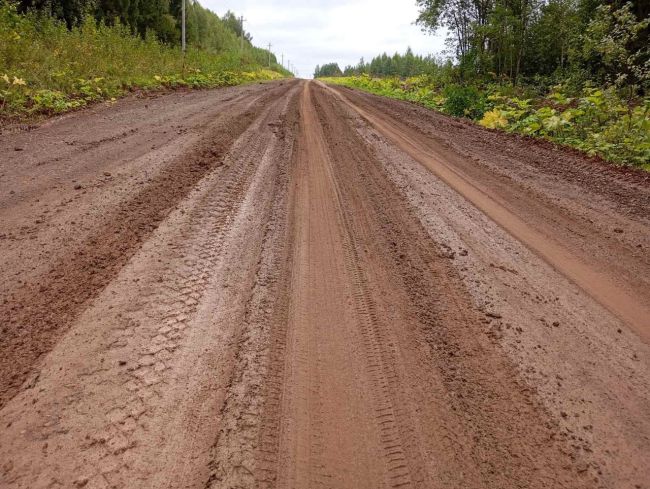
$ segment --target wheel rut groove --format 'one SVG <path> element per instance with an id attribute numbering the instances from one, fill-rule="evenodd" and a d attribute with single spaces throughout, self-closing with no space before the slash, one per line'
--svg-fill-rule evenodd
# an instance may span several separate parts
<path id="1" fill-rule="evenodd" d="M 448 265 L 445 251 L 429 239 L 379 165 L 373 152 L 360 137 L 354 137 L 354 126 L 332 122 L 352 120 L 323 89 L 316 89 L 315 104 L 324 124 L 329 126 L 326 135 L 328 148 L 334 148 L 332 160 L 341 183 L 340 200 L 357 242 L 353 249 L 364 250 L 363 270 L 372 274 L 370 279 L 362 280 L 363 288 L 374 290 L 374 297 L 383 297 L 383 311 L 392 307 L 404 308 L 408 316 L 400 321 L 390 321 L 392 338 L 410 338 L 400 346 L 391 345 L 390 335 L 384 333 L 380 343 L 394 357 L 399 358 L 397 373 L 389 372 L 386 378 L 395 380 L 394 398 L 403 420 L 402 436 L 408 449 L 406 460 L 415 464 L 416 481 L 425 486 L 440 484 L 454 467 L 460 472 L 466 472 L 466 487 L 500 485 L 517 480 L 522 484 L 546 469 L 535 462 L 535 454 L 544 451 L 544 460 L 552 464 L 566 464 L 571 460 L 563 456 L 564 444 L 549 442 L 550 432 L 543 428 L 549 417 L 526 393 L 527 389 L 517 383 L 515 370 L 503 361 L 498 350 L 488 343 L 476 341 L 473 330 L 480 321 L 463 286 Z M 405 363 L 403 355 L 413 351 L 413 343 L 428 342 L 438 355 L 428 356 L 421 368 L 428 372 L 428 382 L 437 383 L 453 409 L 437 413 L 433 420 L 418 418 L 416 404 L 429 405 L 434 401 L 425 397 L 409 402 L 415 393 L 405 389 L 414 373 Z M 544 481 L 540 487 L 581 487 L 585 482 L 575 480 L 568 470 Z M 414 432 L 448 432 L 460 446 L 446 448 L 436 440 L 415 437 Z M 433 456 L 446 460 L 442 475 L 418 461 Z M 473 460 L 474 475 L 459 454 L 459 447 Z M 534 452 L 508 433 L 527 436 Z M 521 420 L 502 418 L 502 412 L 517 411 Z M 488 374 L 489 366 L 499 372 L 498 376 Z M 478 440 L 471 432 L 483 433 Z M 447 452 L 457 452 L 451 460 Z M 405 328 L 410 322 L 416 329 Z"/>
<path id="2" fill-rule="evenodd" d="M 279 332 L 277 326 L 286 322 L 288 295 L 285 290 L 287 286 L 287 272 L 290 268 L 290 244 L 287 239 L 289 186 L 291 169 L 289 163 L 291 159 L 297 115 L 296 95 L 292 94 L 287 99 L 278 122 L 272 121 L 267 124 L 281 127 L 262 159 L 267 168 L 265 179 L 272 183 L 272 198 L 268 200 L 259 221 L 263 224 L 263 232 L 252 285 L 246 302 L 241 328 L 237 333 L 234 365 L 228 385 L 225 401 L 221 408 L 220 421 L 223 425 L 211 450 L 210 475 L 205 487 L 253 486 L 261 471 L 256 469 L 252 461 L 255 457 L 258 442 L 264 444 L 271 435 L 268 425 L 268 411 L 273 409 L 274 394 L 272 349 Z M 274 450 L 268 449 L 265 456 L 272 456 Z"/>
<path id="3" fill-rule="evenodd" d="M 629 268 L 636 269 L 650 266 L 646 256 L 640 256 L 628 247 L 617 247 L 617 251 L 624 257 L 626 266 L 620 267 L 606 255 L 606 260 L 600 263 L 596 261 L 600 252 L 595 255 L 585 254 L 583 249 L 585 236 L 581 236 L 582 244 L 573 248 L 556 238 L 555 233 L 564 225 L 569 229 L 582 227 L 578 221 L 556 222 L 559 218 L 548 212 L 548 201 L 540 205 L 533 198 L 527 205 L 535 210 L 527 215 L 518 202 L 527 202 L 526 195 L 518 195 L 514 197 L 503 191 L 492 193 L 482 181 L 482 175 L 474 173 L 471 167 L 462 168 L 447 162 L 446 157 L 457 161 L 452 152 L 440 151 L 440 143 L 434 143 L 416 131 L 409 131 L 402 121 L 387 117 L 371 107 L 364 109 L 343 97 L 343 102 L 348 104 L 397 146 L 426 167 L 502 227 L 599 302 L 611 312 L 633 327 L 646 343 L 650 343 L 650 332 L 647 319 L 650 315 L 650 302 L 646 299 L 648 283 L 635 272 L 630 274 Z M 625 178 L 619 178 L 617 173 L 609 171 L 623 186 L 629 180 L 635 181 L 633 186 L 640 195 L 633 203 L 650 202 L 650 193 L 647 178 L 631 173 Z M 527 221 L 531 216 L 536 222 L 532 225 Z M 631 210 L 638 212 L 638 205 L 632 205 Z M 493 178 L 491 189 L 498 188 Z M 642 213 L 643 217 L 647 218 L 647 213 Z"/>
<path id="4" fill-rule="evenodd" d="M 108 224 L 79 248 L 71 250 L 65 258 L 51 267 L 46 275 L 33 282 L 23 282 L 16 290 L 8 291 L 0 305 L 0 314 L 10 326 L 0 348 L 0 406 L 13 396 L 30 373 L 35 362 L 52 347 L 66 330 L 70 323 L 113 278 L 175 205 L 185 197 L 202 177 L 221 166 L 223 157 L 232 144 L 258 116 L 269 103 L 289 88 L 279 87 L 257 97 L 251 108 L 242 113 L 236 110 L 225 113 L 223 119 L 216 121 L 203 139 L 191 152 L 175 160 L 130 200 L 120 204 L 106 220 Z"/>
<path id="5" fill-rule="evenodd" d="M 379 317 L 378 311 L 368 286 L 368 281 L 360 255 L 362 248 L 356 238 L 348 210 L 344 207 L 338 183 L 334 180 L 345 236 L 344 243 L 346 266 L 353 278 L 354 300 L 362 334 L 367 367 L 373 381 L 373 394 L 375 399 L 373 408 L 380 433 L 380 438 L 388 471 L 388 477 L 391 487 L 419 487 L 423 481 L 412 477 L 412 472 L 422 477 L 421 454 L 413 452 L 414 446 L 409 442 L 415 428 L 410 425 L 405 409 L 401 406 L 404 394 L 400 388 L 401 383 L 396 366 L 396 347 L 390 333 Z M 406 452 L 403 440 L 407 440 L 411 453 Z"/>

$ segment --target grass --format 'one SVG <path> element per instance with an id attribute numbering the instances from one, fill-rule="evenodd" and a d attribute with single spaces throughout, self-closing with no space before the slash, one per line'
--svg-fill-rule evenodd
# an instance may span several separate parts
<path id="1" fill-rule="evenodd" d="M 34 114 L 54 114 L 81 107 L 100 100 L 113 99 L 133 90 L 142 89 L 146 90 L 167 87 L 220 87 L 255 81 L 281 78 L 289 74 L 279 68 L 275 70 L 263 69 L 255 62 L 251 52 L 237 53 L 213 53 L 190 48 L 185 55 L 178 48 L 163 45 L 150 35 L 145 39 L 132 35 L 128 28 L 119 25 L 115 26 L 98 25 L 93 19 L 89 19 L 80 26 L 69 31 L 64 24 L 44 15 L 35 14 L 19 15 L 14 6 L 0 1 L 0 117 L 7 119 L 24 117 Z"/>

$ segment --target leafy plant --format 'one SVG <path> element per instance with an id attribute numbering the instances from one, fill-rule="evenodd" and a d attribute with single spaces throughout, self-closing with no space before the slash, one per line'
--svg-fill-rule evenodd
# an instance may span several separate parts
<path id="1" fill-rule="evenodd" d="M 468 117 L 474 119 L 482 117 L 485 107 L 485 103 L 484 98 L 476 88 L 456 85 L 449 85 L 442 91 L 445 98 L 444 107 L 445 112 L 451 115 L 462 117 Z"/>
<path id="2" fill-rule="evenodd" d="M 396 78 L 372 78 L 367 75 L 329 78 L 324 81 L 341 84 L 377 94 L 418 103 L 428 108 L 454 115 L 470 118 L 484 127 L 544 138 L 579 149 L 590 155 L 597 155 L 614 162 L 639 166 L 650 170 L 650 96 L 633 104 L 621 97 L 616 87 L 602 88 L 586 86 L 578 96 L 568 95 L 562 85 L 553 86 L 550 92 L 531 98 L 518 96 L 509 84 L 504 86 L 490 84 L 483 93 L 477 89 L 454 85 L 441 89 L 425 77 L 416 77 L 403 80 Z M 522 88 L 521 95 L 531 95 Z"/>
<path id="3" fill-rule="evenodd" d="M 501 110 L 497 109 L 492 110 L 484 113 L 483 118 L 479 122 L 479 124 L 486 128 L 495 129 L 501 129 L 507 127 L 508 123 L 507 119 L 504 115 Z"/>

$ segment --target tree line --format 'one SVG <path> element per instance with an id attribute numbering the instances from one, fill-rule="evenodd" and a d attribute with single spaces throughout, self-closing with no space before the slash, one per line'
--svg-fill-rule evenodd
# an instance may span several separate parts
<path id="1" fill-rule="evenodd" d="M 154 35 L 165 44 L 175 46 L 180 44 L 181 32 L 181 0 L 19 0 L 18 6 L 20 12 L 37 11 L 55 17 L 65 22 L 69 29 L 80 24 L 90 17 L 108 25 L 120 24 L 129 27 L 133 34 L 143 37 Z M 242 26 L 239 18 L 230 11 L 220 18 L 217 14 L 203 7 L 195 0 L 186 0 L 186 38 L 189 46 L 217 53 L 238 51 L 241 42 Z M 244 45 L 248 55 L 252 55 L 262 66 L 268 62 L 268 51 L 253 47 L 251 34 L 243 31 Z M 272 63 L 277 64 L 276 57 L 272 55 Z"/>
<path id="2" fill-rule="evenodd" d="M 516 83 L 522 79 L 531 79 L 535 77 L 589 79 L 601 84 L 610 83 L 647 88 L 650 72 L 650 45 L 648 40 L 650 21 L 650 2 L 643 0 L 630 1 L 620 0 L 417 0 L 420 11 L 417 22 L 423 29 L 434 32 L 445 26 L 449 33 L 448 45 L 458 61 L 461 76 L 493 76 Z"/>
<path id="3" fill-rule="evenodd" d="M 350 76 L 364 74 L 381 77 L 386 76 L 395 76 L 406 77 L 424 74 L 430 74 L 436 71 L 444 62 L 430 55 L 426 56 L 418 55 L 414 54 L 409 46 L 404 54 L 396 53 L 390 56 L 386 53 L 376 56 L 367 63 L 362 57 L 356 65 L 348 65 L 342 70 L 337 63 L 330 63 L 315 67 L 314 77 Z"/>
<path id="4" fill-rule="evenodd" d="M 547 85 L 563 82 L 579 85 L 588 80 L 600 85 L 616 85 L 636 92 L 650 93 L 650 1 L 625 2 L 620 0 L 416 0 L 420 11 L 417 22 L 425 31 L 434 32 L 446 27 L 448 33 L 447 46 L 452 62 L 439 60 L 431 56 L 414 55 L 410 48 L 403 54 L 379 55 L 366 64 L 363 59 L 355 66 L 346 66 L 342 71 L 335 62 L 317 67 L 314 77 L 368 74 L 372 76 L 397 76 L 404 77 L 445 72 L 460 82 L 490 80 L 515 84 L 520 83 Z"/>

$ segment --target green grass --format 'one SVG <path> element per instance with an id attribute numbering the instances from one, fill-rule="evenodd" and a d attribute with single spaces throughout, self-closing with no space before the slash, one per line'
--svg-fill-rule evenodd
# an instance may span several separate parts
<path id="1" fill-rule="evenodd" d="M 376 94 L 417 103 L 431 109 L 455 116 L 466 117 L 487 128 L 543 138 L 578 149 L 592 156 L 596 155 L 611 162 L 635 166 L 650 170 L 650 98 L 625 102 L 613 88 L 605 89 L 587 87 L 577 96 L 567 96 L 562 87 L 554 87 L 551 92 L 540 94 L 524 89 L 513 90 L 512 86 L 490 85 L 478 88 L 453 85 L 441 86 L 425 75 L 405 79 L 393 78 L 372 78 L 366 75 L 359 76 L 323 78 L 328 82 L 360 89 Z"/>
<path id="2" fill-rule="evenodd" d="M 145 39 L 132 35 L 127 27 L 98 25 L 92 18 L 69 31 L 64 24 L 46 16 L 35 14 L 19 15 L 13 5 L 0 2 L 0 117 L 6 118 L 22 117 L 32 114 L 53 114 L 77 108 L 99 100 L 115 98 L 135 89 L 155 89 L 165 87 L 220 87 L 261 80 L 268 80 L 288 76 L 287 72 L 276 66 L 276 70 L 263 69 L 254 59 L 252 48 L 248 48 L 241 57 L 238 53 L 213 53 L 190 48 L 184 56 L 179 48 L 163 45 L 152 36 Z"/>

